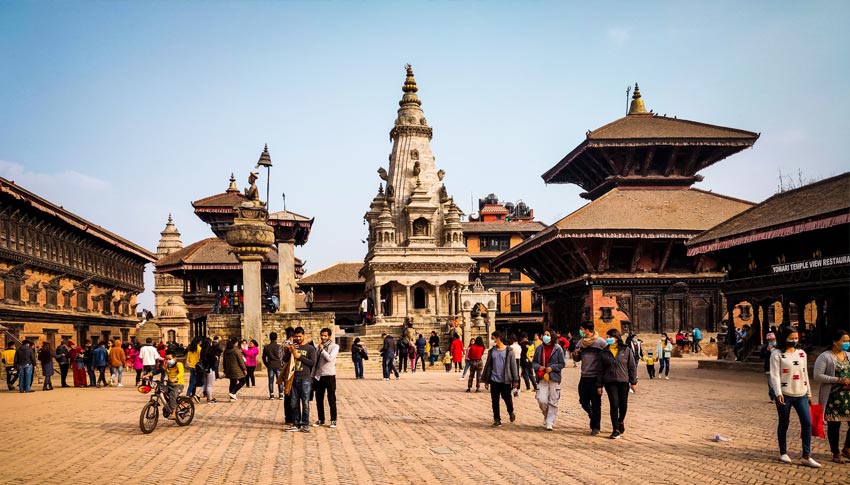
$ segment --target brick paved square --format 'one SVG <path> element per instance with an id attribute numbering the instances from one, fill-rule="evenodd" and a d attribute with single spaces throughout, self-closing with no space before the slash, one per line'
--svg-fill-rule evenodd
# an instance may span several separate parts
<path id="1" fill-rule="evenodd" d="M 0 444 L 3 483 L 96 483 L 135 482 L 142 477 L 161 483 L 303 483 L 307 484 L 506 483 L 603 483 L 621 479 L 651 483 L 691 484 L 702 483 L 848 483 L 850 465 L 832 464 L 826 440 L 813 439 L 813 456 L 824 465 L 820 470 L 779 463 L 775 434 L 776 414 L 768 400 L 763 374 L 697 370 L 695 360 L 677 359 L 672 362 L 671 380 L 649 380 L 641 367 L 638 393 L 631 396 L 625 435 L 618 441 L 606 439 L 609 432 L 607 401 L 603 401 L 603 432 L 594 438 L 588 434 L 586 417 L 577 404 L 578 369 L 566 368 L 559 415 L 554 432 L 546 432 L 532 392 L 522 392 L 516 400 L 518 421 L 493 429 L 488 392 L 465 394 L 465 382 L 458 382 L 458 374 L 436 371 L 402 374 L 401 380 L 383 381 L 374 369 L 367 369 L 366 380 L 355 381 L 351 369 L 339 369 L 339 429 L 315 428 L 308 434 L 283 432 L 282 402 L 268 400 L 265 376 L 257 379 L 258 387 L 241 391 L 239 402 L 227 403 L 226 381 L 218 381 L 214 389 L 222 403 L 198 405 L 194 422 L 184 429 L 163 418 L 154 433 L 143 436 L 138 427 L 139 413 L 147 398 L 134 390 L 131 377 L 125 377 L 125 388 L 65 389 L 27 394 L 0 391 L 0 412 L 6 417 Z M 790 454 L 796 459 L 800 455 L 799 426 L 793 423 L 788 433 Z M 720 444 L 710 439 L 718 433 L 734 441 Z"/>

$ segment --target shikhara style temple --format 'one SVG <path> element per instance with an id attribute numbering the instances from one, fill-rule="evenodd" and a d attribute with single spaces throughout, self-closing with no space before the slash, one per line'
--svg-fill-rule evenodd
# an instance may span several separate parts
<path id="1" fill-rule="evenodd" d="M 144 290 L 143 276 L 145 265 L 157 259 L 151 252 L 5 179 L 0 178 L 0 325 L 6 329 L 3 339 L 29 339 L 38 345 L 45 340 L 55 348 L 62 340 L 73 339 L 77 344 L 89 339 L 95 341 L 116 338 L 128 340 L 134 335 L 136 327 L 136 296 Z"/>
<path id="2" fill-rule="evenodd" d="M 593 320 L 603 331 L 611 326 L 643 333 L 673 332 L 697 327 L 705 331 L 717 331 L 726 311 L 720 287 L 726 273 L 713 257 L 706 255 L 689 257 L 685 245 L 686 240 L 752 207 L 752 203 L 691 187 L 702 178 L 698 171 L 753 145 L 759 137 L 757 133 L 654 114 L 646 110 L 639 88 L 636 84 L 628 115 L 587 133 L 584 140 L 542 176 L 546 183 L 573 183 L 586 190 L 581 196 L 592 201 L 492 261 L 494 268 L 511 266 L 533 277 L 546 303 L 551 327 L 575 331 L 582 320 Z"/>
<path id="3" fill-rule="evenodd" d="M 752 306 L 750 323 L 759 329 L 756 343 L 762 340 L 773 323 L 795 324 L 802 334 L 804 341 L 814 345 L 830 345 L 832 332 L 837 329 L 850 330 L 850 214 L 850 172 L 791 190 L 782 192 L 693 238 L 687 244 L 689 257 L 710 257 L 719 261 L 727 271 L 727 279 L 722 285 L 730 313 L 735 302 L 744 301 Z M 771 321 L 771 311 L 777 304 L 781 305 L 781 322 Z M 813 314 L 803 310 L 808 307 L 815 310 Z"/>

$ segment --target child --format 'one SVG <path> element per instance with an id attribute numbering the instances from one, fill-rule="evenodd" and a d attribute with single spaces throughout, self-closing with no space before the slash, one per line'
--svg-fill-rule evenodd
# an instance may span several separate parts
<path id="1" fill-rule="evenodd" d="M 452 366 L 452 356 L 450 351 L 446 351 L 445 354 L 443 361 L 445 366 L 446 372 L 451 372 Z"/>
<path id="2" fill-rule="evenodd" d="M 654 358 L 652 351 L 648 351 L 647 356 L 643 359 L 646 364 L 648 374 L 650 379 L 654 379 L 655 375 Z"/>

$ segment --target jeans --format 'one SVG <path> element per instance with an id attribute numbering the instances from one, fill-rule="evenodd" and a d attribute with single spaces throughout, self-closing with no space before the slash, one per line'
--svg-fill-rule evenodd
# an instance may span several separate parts
<path id="1" fill-rule="evenodd" d="M 789 425 L 791 408 L 794 408 L 799 418 L 802 438 L 803 456 L 809 457 L 811 449 L 811 429 L 812 431 L 811 418 L 808 397 L 804 395 L 799 397 L 784 396 L 784 405 L 776 404 L 779 417 L 777 431 L 780 455 L 787 454 L 787 430 Z"/>
<path id="2" fill-rule="evenodd" d="M 545 422 L 547 426 L 553 425 L 557 416 L 559 402 L 561 391 L 561 384 L 557 382 L 544 380 L 539 383 L 537 391 L 536 398 L 540 409 L 544 417 Z"/>
<path id="3" fill-rule="evenodd" d="M 87 372 L 89 380 L 88 381 L 88 386 L 93 388 L 96 384 L 97 379 L 96 378 L 95 374 L 94 369 L 95 368 L 90 365 L 86 365 Z"/>
<path id="4" fill-rule="evenodd" d="M 293 425 L 304 427 L 309 425 L 309 409 L 311 389 L 311 378 L 305 379 L 294 379 L 290 394 L 291 404 L 293 411 Z"/>
<path id="5" fill-rule="evenodd" d="M 624 421 L 628 406 L 629 386 L 629 382 L 613 382 L 604 384 L 605 391 L 608 396 L 610 417 L 613 431 L 623 432 L 624 427 Z"/>
<path id="6" fill-rule="evenodd" d="M 99 374 L 97 384 L 100 385 L 101 381 L 105 387 L 107 384 L 105 377 L 106 366 L 97 366 L 97 369 Z"/>
<path id="7" fill-rule="evenodd" d="M 18 366 L 19 386 L 20 392 L 30 392 L 32 383 L 33 375 L 33 366 L 29 364 Z"/>
<path id="8" fill-rule="evenodd" d="M 659 367 L 658 372 L 659 378 L 662 373 L 666 376 L 670 375 L 669 374 L 670 368 L 670 359 L 668 356 L 667 358 L 663 358 L 659 359 Z"/>
<path id="9" fill-rule="evenodd" d="M 839 445 L 841 422 L 839 421 L 830 421 L 826 423 L 827 427 L 827 435 L 832 453 L 836 454 L 840 453 Z M 850 449 L 850 423 L 848 423 L 848 428 L 844 443 L 844 449 Z"/>
<path id="10" fill-rule="evenodd" d="M 418 363 L 421 359 L 422 365 L 422 371 L 424 372 L 426 369 L 426 355 L 424 351 L 424 349 L 422 353 L 417 353 L 417 362 L 414 366 L 415 368 Z"/>
<path id="11" fill-rule="evenodd" d="M 183 385 L 174 385 L 168 384 L 166 388 L 166 407 L 165 412 L 167 416 L 174 412 L 177 407 L 177 402 L 178 396 L 182 393 L 183 389 Z"/>
<path id="12" fill-rule="evenodd" d="M 698 353 L 702 352 L 702 348 L 700 344 L 701 339 L 693 339 L 692 349 L 693 353 Z"/>
<path id="13" fill-rule="evenodd" d="M 363 359 L 359 360 L 353 361 L 356 379 L 362 379 L 364 376 L 364 372 Z"/>
<path id="14" fill-rule="evenodd" d="M 590 429 L 599 431 L 601 422 L 601 397 L 597 390 L 596 383 L 597 377 L 581 377 L 578 387 L 579 401 L 581 406 L 589 416 L 590 420 Z"/>
<path id="15" fill-rule="evenodd" d="M 776 395 L 771 385 L 771 381 L 769 373 L 766 375 L 768 387 L 768 393 L 770 401 L 775 401 Z"/>
<path id="16" fill-rule="evenodd" d="M 323 425 L 325 421 L 324 402 L 325 393 L 327 390 L 328 404 L 330 411 L 330 420 L 334 423 L 337 419 L 336 392 L 336 376 L 322 376 L 315 383 L 316 402 L 317 407 L 318 421 Z"/>
<path id="17" fill-rule="evenodd" d="M 69 364 L 61 364 L 59 365 L 60 371 L 60 376 L 61 386 L 64 387 L 68 387 L 66 380 L 69 368 Z"/>
<path id="18" fill-rule="evenodd" d="M 470 368 L 470 360 L 466 359 L 465 358 L 465 363 L 462 374 L 461 378 L 463 378 L 465 377 L 467 372 Z"/>
<path id="19" fill-rule="evenodd" d="M 521 372 L 527 391 L 532 387 L 536 390 L 538 389 L 538 383 L 534 374 L 533 367 L 531 363 L 527 363 L 521 367 Z"/>
<path id="20" fill-rule="evenodd" d="M 494 422 L 501 422 L 500 407 L 499 399 L 501 398 L 505 402 L 508 413 L 513 414 L 514 410 L 511 393 L 511 384 L 500 383 L 491 381 L 490 385 L 491 403 L 493 412 Z"/>
<path id="21" fill-rule="evenodd" d="M 470 373 L 468 379 L 468 389 L 472 388 L 473 377 L 475 378 L 476 392 L 480 387 L 480 382 L 482 374 L 483 368 L 483 364 L 481 360 L 474 361 L 467 361 L 470 369 Z"/>
<path id="22" fill-rule="evenodd" d="M 189 368 L 188 370 L 190 374 L 189 379 L 189 384 L 187 390 L 187 396 L 193 396 L 197 386 L 197 379 L 196 372 L 194 368 Z"/>
<path id="23" fill-rule="evenodd" d="M 113 378 L 117 376 L 117 380 L 115 383 L 116 385 L 122 383 L 123 371 L 123 366 L 119 366 L 115 367 L 110 367 L 110 384 L 113 380 Z"/>
<path id="24" fill-rule="evenodd" d="M 267 368 L 268 376 L 268 387 L 270 396 L 274 396 L 274 387 L 277 380 L 281 372 L 281 369 L 273 369 Z M 283 384 L 277 385 L 278 391 L 278 396 L 283 396 L 284 392 L 283 390 L 284 388 Z"/>
<path id="25" fill-rule="evenodd" d="M 407 356 L 405 352 L 404 354 L 400 354 L 399 359 L 399 368 L 398 370 L 402 372 L 406 372 L 407 370 Z"/>
<path id="26" fill-rule="evenodd" d="M 388 353 L 384 355 L 382 360 L 383 376 L 384 379 L 388 379 L 392 373 L 398 379 L 399 374 L 395 367 L 393 360 L 394 360 L 394 354 Z"/>

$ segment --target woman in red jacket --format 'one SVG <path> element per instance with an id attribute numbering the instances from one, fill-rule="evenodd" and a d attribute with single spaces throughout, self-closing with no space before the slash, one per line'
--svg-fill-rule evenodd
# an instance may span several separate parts
<path id="1" fill-rule="evenodd" d="M 464 352 L 462 339 L 458 338 L 457 334 L 453 334 L 453 339 L 450 346 L 450 350 L 452 357 L 452 361 L 454 365 L 455 372 L 461 372 L 462 368 L 463 356 Z"/>

